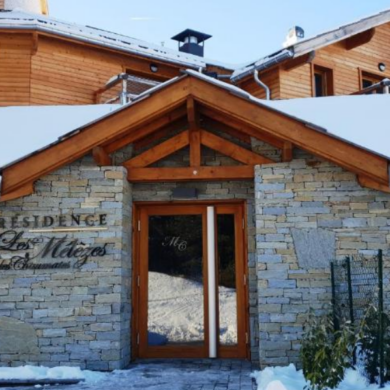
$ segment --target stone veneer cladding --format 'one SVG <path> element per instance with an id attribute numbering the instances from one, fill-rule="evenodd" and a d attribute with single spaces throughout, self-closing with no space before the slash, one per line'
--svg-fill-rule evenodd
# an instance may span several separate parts
<path id="1" fill-rule="evenodd" d="M 71 214 L 108 214 L 108 231 L 72 233 L 72 237 L 78 238 L 91 245 L 109 244 L 108 254 L 103 258 L 92 259 L 79 271 L 54 270 L 38 271 L 0 271 L 0 365 L 19 365 L 27 362 L 51 366 L 58 365 L 76 365 L 85 368 L 107 370 L 125 367 L 130 360 L 131 296 L 131 238 L 133 201 L 173 201 L 172 190 L 178 186 L 196 188 L 199 200 L 245 200 L 247 205 L 251 348 L 252 360 L 267 365 L 297 363 L 303 325 L 310 307 L 320 313 L 327 309 L 330 301 L 329 259 L 357 253 L 372 255 L 382 248 L 387 256 L 390 237 L 390 195 L 361 188 L 353 175 L 334 165 L 316 160 L 296 150 L 296 159 L 289 163 L 280 163 L 280 154 L 274 148 L 260 142 L 252 142 L 252 149 L 275 160 L 275 164 L 256 167 L 255 181 L 128 184 L 125 169 L 120 167 L 97 167 L 89 156 L 37 181 L 35 194 L 0 205 L 0 218 L 9 219 L 17 214 L 21 216 Z M 237 163 L 208 149 L 203 149 L 203 165 L 232 165 Z M 188 166 L 188 151 L 183 150 L 160 162 L 159 166 Z M 114 164 L 120 164 L 134 154 L 131 146 L 114 155 Z M 2 252 L 2 258 L 10 255 Z M 387 284 L 387 299 L 390 292 Z"/>
<path id="2" fill-rule="evenodd" d="M 108 244 L 107 254 L 103 257 L 92 258 L 79 270 L 38 270 L 0 271 L 0 339 L 8 339 L 7 353 L 1 352 L 2 341 L 0 340 L 0 365 L 19 365 L 27 362 L 49 366 L 64 365 L 74 365 L 89 369 L 110 370 L 125 367 L 130 361 L 130 325 L 131 303 L 130 299 L 131 267 L 131 187 L 127 181 L 126 170 L 121 167 L 96 167 L 92 159 L 87 157 L 80 161 L 65 167 L 43 178 L 36 183 L 34 195 L 0 204 L 0 217 L 8 220 L 14 216 L 88 214 L 107 214 L 107 231 L 69 233 L 68 238 L 78 238 L 84 243 L 92 246 Z M 4 251 L 0 256 L 4 259 L 11 255 Z M 34 233 L 25 233 L 25 238 L 34 237 Z M 32 346 L 25 349 L 24 345 Z"/>
<path id="3" fill-rule="evenodd" d="M 329 163 L 302 159 L 290 162 L 256 167 L 255 182 L 256 212 L 256 240 L 258 299 L 260 336 L 260 365 L 285 365 L 289 363 L 299 363 L 300 339 L 309 308 L 314 308 L 318 314 L 328 309 L 331 298 L 330 268 L 329 263 L 332 258 L 341 259 L 346 255 L 361 254 L 368 256 L 375 255 L 379 249 L 383 249 L 385 256 L 385 274 L 388 281 L 390 229 L 390 195 L 376 191 L 361 188 L 357 182 L 355 175 Z M 385 283 L 387 305 L 389 302 L 389 283 Z M 307 260 L 307 253 L 311 254 L 311 264 Z M 300 251 L 302 247 L 306 248 L 305 252 Z"/>

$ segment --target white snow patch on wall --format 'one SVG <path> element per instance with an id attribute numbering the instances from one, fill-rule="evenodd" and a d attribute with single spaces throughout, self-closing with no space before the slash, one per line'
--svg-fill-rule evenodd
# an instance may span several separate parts
<path id="1" fill-rule="evenodd" d="M 61 136 L 99 118 L 111 113 L 121 106 L 115 105 L 92 105 L 90 106 L 46 106 L 12 107 L 0 108 L 0 119 L 1 127 L 0 134 L 1 138 L 0 145 L 0 167 L 38 150 L 56 141 Z"/>
<path id="2" fill-rule="evenodd" d="M 271 101 L 261 100 L 260 102 L 265 105 L 281 111 L 281 112 L 324 128 L 330 133 L 362 147 L 383 155 L 390 158 L 390 124 L 388 115 L 388 111 L 390 103 L 390 95 L 363 95 L 361 96 L 342 96 L 318 98 L 311 98 L 284 100 L 277 100 Z"/>

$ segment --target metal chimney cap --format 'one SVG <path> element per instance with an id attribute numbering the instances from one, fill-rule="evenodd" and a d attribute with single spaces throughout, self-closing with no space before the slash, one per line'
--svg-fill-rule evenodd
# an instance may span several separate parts
<path id="1" fill-rule="evenodd" d="M 170 39 L 175 40 L 179 42 L 185 42 L 186 38 L 190 37 L 189 36 L 198 38 L 197 39 L 199 44 L 211 38 L 212 36 L 207 34 L 190 29 L 187 29 L 182 32 L 178 34 Z"/>

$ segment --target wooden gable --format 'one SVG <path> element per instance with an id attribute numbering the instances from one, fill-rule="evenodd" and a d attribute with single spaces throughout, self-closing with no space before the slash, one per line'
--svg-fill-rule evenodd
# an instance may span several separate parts
<path id="1" fill-rule="evenodd" d="M 390 78 L 390 68 L 382 72 L 377 68 L 379 63 L 390 64 L 390 23 L 385 23 L 377 27 L 368 29 L 336 43 L 331 41 L 323 47 L 291 59 L 286 60 L 265 70 L 260 73 L 260 78 L 271 90 L 272 99 L 285 99 L 314 97 L 314 86 L 314 66 L 324 67 L 333 73 L 333 95 L 349 95 L 362 89 L 362 73 L 366 72 L 375 75 L 380 79 Z M 265 97 L 263 88 L 259 87 L 255 81 L 252 73 L 238 83 L 238 86 L 256 96 L 263 98 Z"/>
<path id="2" fill-rule="evenodd" d="M 387 191 L 389 184 L 388 163 L 387 159 L 334 137 L 326 133 L 310 128 L 307 124 L 233 93 L 228 89 L 191 75 L 187 75 L 161 88 L 145 98 L 141 99 L 86 127 L 59 142 L 4 169 L 2 173 L 2 200 L 8 200 L 32 193 L 34 181 L 47 174 L 92 152 L 97 165 L 111 165 L 111 154 L 129 144 L 140 144 L 147 145 L 154 140 L 165 140 L 122 164 L 128 169 L 128 180 L 134 182 L 206 180 L 228 180 L 254 178 L 254 165 L 275 163 L 268 159 L 206 130 L 199 119 L 199 115 L 221 125 L 222 131 L 231 132 L 244 139 L 253 137 L 270 144 L 282 150 L 283 159 L 287 161 L 291 160 L 293 147 L 298 147 L 312 154 L 332 162 L 358 175 L 362 185 Z M 209 167 L 201 166 L 200 154 L 202 145 L 220 152 L 240 162 L 242 165 L 235 166 Z M 149 167 L 154 163 L 185 147 L 190 147 L 190 166 L 183 168 L 167 168 Z M 183 130 L 167 139 L 174 128 Z"/>

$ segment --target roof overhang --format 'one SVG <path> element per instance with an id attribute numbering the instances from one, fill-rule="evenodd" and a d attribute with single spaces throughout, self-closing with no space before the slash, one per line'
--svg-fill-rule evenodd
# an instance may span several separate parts
<path id="1" fill-rule="evenodd" d="M 116 111 L 65 135 L 56 142 L 39 151 L 2 168 L 2 201 L 31 193 L 34 182 L 45 175 L 77 160 L 95 150 L 106 161 L 109 153 L 117 150 L 111 145 L 125 146 L 160 129 L 160 124 L 165 124 L 180 118 L 183 114 L 182 109 L 190 100 L 203 110 L 208 110 L 218 116 L 233 123 L 238 123 L 241 130 L 260 139 L 274 139 L 283 144 L 293 145 L 321 158 L 328 160 L 356 174 L 365 180 L 368 186 L 383 190 L 389 189 L 388 159 L 382 156 L 344 140 L 311 123 L 286 114 L 265 104 L 248 93 L 238 88 L 196 72 L 189 70 L 185 75 L 160 85 L 146 92 L 124 107 Z"/>
<path id="2" fill-rule="evenodd" d="M 280 64 L 299 57 L 314 51 L 319 50 L 329 45 L 334 44 L 347 39 L 384 24 L 390 22 L 390 10 L 386 10 L 374 15 L 318 35 L 314 37 L 302 40 L 295 44 L 253 63 L 249 64 L 245 67 L 241 69 L 237 69 L 231 76 L 231 81 L 235 83 L 242 81 L 256 70 L 263 71 Z"/>
<path id="3" fill-rule="evenodd" d="M 167 48 L 116 33 L 102 30 L 97 28 L 69 23 L 47 16 L 15 11 L 4 11 L 0 13 L 0 30 L 9 31 L 20 31 L 40 33 L 55 37 L 57 37 L 121 52 L 135 55 L 155 61 L 160 61 L 182 67 L 196 69 L 210 65 L 233 71 L 235 67 L 230 65 Z"/>

